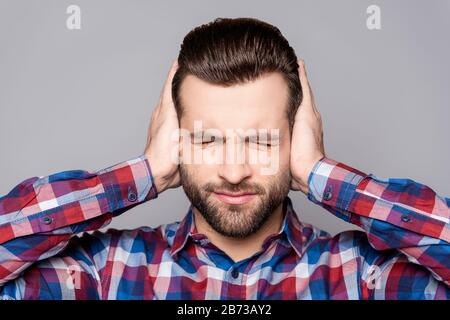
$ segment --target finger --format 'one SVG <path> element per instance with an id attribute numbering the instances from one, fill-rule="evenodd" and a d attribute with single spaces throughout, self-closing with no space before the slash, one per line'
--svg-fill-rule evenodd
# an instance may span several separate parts
<path id="1" fill-rule="evenodd" d="M 303 101 L 306 102 L 310 102 L 312 98 L 312 94 L 306 72 L 305 64 L 303 59 L 299 59 L 298 61 L 299 67 L 298 69 L 299 73 L 300 81 L 302 89 L 303 97 Z"/>
<path id="2" fill-rule="evenodd" d="M 167 102 L 172 100 L 172 94 L 171 96 L 172 86 L 172 81 L 178 67 L 178 63 L 176 58 L 172 64 L 170 69 L 168 73 L 168 75 L 164 85 L 161 97 L 161 103 Z"/>

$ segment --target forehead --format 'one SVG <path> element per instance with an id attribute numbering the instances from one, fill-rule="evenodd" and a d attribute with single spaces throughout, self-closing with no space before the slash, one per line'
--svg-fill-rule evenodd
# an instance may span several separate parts
<path id="1" fill-rule="evenodd" d="M 211 127 L 220 129 L 231 128 L 239 128 L 243 129 L 250 128 L 276 128 L 281 129 L 287 122 L 286 111 L 289 93 L 287 84 L 283 77 L 280 73 L 268 73 L 255 80 L 244 84 L 238 84 L 227 87 L 210 84 L 192 75 L 188 75 L 183 81 L 180 91 L 180 98 L 183 109 L 183 116 L 180 122 L 183 128 L 193 128 L 193 121 L 202 121 L 204 127 Z"/>

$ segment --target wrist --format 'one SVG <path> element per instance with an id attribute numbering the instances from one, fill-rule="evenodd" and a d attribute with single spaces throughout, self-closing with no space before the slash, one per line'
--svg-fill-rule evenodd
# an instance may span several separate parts
<path id="1" fill-rule="evenodd" d="M 179 183 L 178 179 L 177 171 L 173 172 L 174 169 L 172 167 L 168 168 L 168 162 L 163 160 L 158 162 L 158 158 L 151 157 L 147 152 L 145 155 L 150 169 L 150 173 L 155 187 L 158 195 L 167 189 L 176 187 Z M 172 172 L 168 175 L 167 172 Z"/>
<path id="2" fill-rule="evenodd" d="M 159 195 L 164 189 L 163 184 L 163 180 L 159 174 L 160 170 L 157 167 L 154 162 L 149 156 L 148 154 L 145 154 L 145 157 L 148 164 L 149 169 L 151 178 L 157 192 Z"/>
<path id="3" fill-rule="evenodd" d="M 309 179 L 311 175 L 311 174 L 319 161 L 326 157 L 322 154 L 315 157 L 311 160 L 298 165 L 297 175 L 293 177 L 299 190 L 305 194 L 308 194 L 309 190 Z"/>

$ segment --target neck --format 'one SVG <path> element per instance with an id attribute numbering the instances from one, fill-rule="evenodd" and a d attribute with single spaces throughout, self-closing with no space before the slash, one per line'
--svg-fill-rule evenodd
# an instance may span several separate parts
<path id="1" fill-rule="evenodd" d="M 256 232 L 245 238 L 235 238 L 227 237 L 215 231 L 207 222 L 197 208 L 193 207 L 194 219 L 197 232 L 205 234 L 213 244 L 224 252 L 234 261 L 239 261 L 249 257 L 261 250 L 265 239 L 269 236 L 275 233 L 278 233 L 281 227 L 283 219 L 283 203 L 281 203 L 274 211 L 261 228 Z"/>

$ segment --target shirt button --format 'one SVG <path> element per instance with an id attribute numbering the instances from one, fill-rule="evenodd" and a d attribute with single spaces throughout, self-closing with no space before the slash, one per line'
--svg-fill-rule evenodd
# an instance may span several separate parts
<path id="1" fill-rule="evenodd" d="M 405 215 L 404 214 L 401 218 L 402 221 L 405 222 L 410 222 L 411 220 L 411 218 L 409 216 Z"/>
<path id="2" fill-rule="evenodd" d="M 231 273 L 232 277 L 235 279 L 237 279 L 239 275 L 239 271 L 237 269 L 233 269 Z"/>
<path id="3" fill-rule="evenodd" d="M 128 200 L 131 202 L 135 202 L 137 199 L 137 195 L 131 188 L 130 186 L 128 189 Z"/>
<path id="4" fill-rule="evenodd" d="M 43 223 L 47 225 L 51 224 L 53 220 L 52 217 L 48 216 L 47 216 L 43 218 Z"/>
<path id="5" fill-rule="evenodd" d="M 333 195 L 330 191 L 328 191 L 324 194 L 324 198 L 323 196 L 324 200 L 325 200 L 327 201 L 331 199 Z"/>

